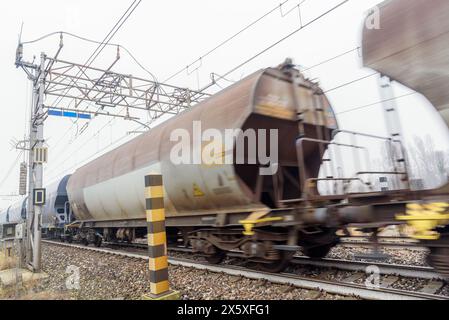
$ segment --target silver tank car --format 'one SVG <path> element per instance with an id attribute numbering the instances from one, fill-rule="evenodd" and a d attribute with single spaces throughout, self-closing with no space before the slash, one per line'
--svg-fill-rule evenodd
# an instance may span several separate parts
<path id="1" fill-rule="evenodd" d="M 0 214 L 0 224 L 17 224 L 26 219 L 27 205 L 27 197 L 16 202 L 9 207 L 5 210 L 3 210 Z"/>
<path id="2" fill-rule="evenodd" d="M 67 189 L 66 190 L 67 185 L 70 175 L 65 176 L 65 177 L 46 187 L 46 203 L 43 209 L 42 218 L 42 229 L 56 228 L 60 228 L 64 226 L 67 222 L 70 222 L 70 208 L 68 200 Z"/>
<path id="3" fill-rule="evenodd" d="M 300 178 L 296 148 L 296 141 L 300 135 L 318 139 L 322 135 L 329 136 L 337 127 L 335 115 L 327 98 L 318 85 L 305 78 L 288 63 L 277 68 L 269 68 L 257 72 L 192 108 L 77 170 L 70 179 L 67 186 L 70 203 L 78 221 L 128 221 L 145 219 L 144 176 L 150 174 L 163 174 L 164 182 L 167 217 L 183 217 L 236 212 L 253 212 L 277 207 L 271 176 L 259 186 L 257 182 L 262 164 L 256 159 L 252 159 L 248 152 L 245 156 L 245 164 L 239 164 L 235 161 L 236 145 L 222 146 L 220 156 L 234 155 L 234 161 L 228 164 L 213 165 L 195 164 L 173 164 L 169 155 L 179 142 L 171 142 L 171 135 L 176 130 L 183 129 L 190 134 L 192 153 L 204 150 L 208 142 L 197 145 L 193 142 L 194 122 L 199 121 L 203 130 L 215 129 L 222 133 L 226 130 L 277 129 L 279 137 L 278 166 L 289 177 L 283 178 L 283 199 L 301 197 L 301 185 L 290 181 Z M 319 147 L 314 143 L 305 148 L 304 154 L 310 176 L 318 176 L 321 160 Z M 302 133 L 298 126 L 298 114 L 302 119 Z"/>

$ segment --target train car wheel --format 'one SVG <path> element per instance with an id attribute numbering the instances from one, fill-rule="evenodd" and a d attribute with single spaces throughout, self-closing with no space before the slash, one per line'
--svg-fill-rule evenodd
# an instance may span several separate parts
<path id="1" fill-rule="evenodd" d="M 431 251 L 428 257 L 428 261 L 430 265 L 436 269 L 438 273 L 442 275 L 448 282 L 449 280 L 449 248 L 445 247 L 435 247 L 430 249 L 432 250 Z"/>
<path id="2" fill-rule="evenodd" d="M 213 264 L 218 264 L 222 263 L 225 259 L 226 257 L 226 253 L 223 251 L 217 248 L 216 247 L 216 252 L 212 255 L 207 255 L 205 258 L 208 263 Z"/>
<path id="3" fill-rule="evenodd" d="M 288 266 L 294 254 L 283 252 L 280 253 L 281 258 L 278 260 L 271 262 L 263 263 L 259 263 L 257 268 L 264 272 L 273 273 L 279 273 L 285 270 Z"/>
<path id="4" fill-rule="evenodd" d="M 98 248 L 102 246 L 102 238 L 100 236 L 96 236 L 95 239 L 95 246 Z"/>
<path id="5" fill-rule="evenodd" d="M 82 239 L 81 243 L 86 246 L 89 246 L 89 241 L 85 238 L 83 239 Z"/>
<path id="6" fill-rule="evenodd" d="M 449 226 L 444 227 L 446 228 L 441 228 L 437 230 L 441 235 L 440 239 L 435 241 L 431 241 L 428 243 L 430 252 L 427 258 L 429 265 L 433 267 L 436 271 L 446 279 L 446 281 L 449 281 Z"/>

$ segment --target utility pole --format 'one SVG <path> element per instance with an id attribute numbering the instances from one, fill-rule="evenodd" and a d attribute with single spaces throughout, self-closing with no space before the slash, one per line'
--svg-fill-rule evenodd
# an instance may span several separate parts
<path id="1" fill-rule="evenodd" d="M 40 272 L 41 268 L 41 231 L 42 207 L 45 203 L 45 192 L 42 188 L 43 184 L 43 165 L 47 160 L 47 150 L 44 146 L 44 121 L 45 117 L 44 108 L 45 78 L 46 74 L 45 67 L 46 56 L 43 52 L 40 57 L 40 64 L 29 63 L 22 61 L 23 49 L 19 43 L 16 59 L 16 66 L 23 68 L 27 74 L 29 80 L 33 82 L 32 91 L 32 100 L 30 120 L 29 138 L 27 146 L 22 147 L 29 152 L 28 163 L 28 187 L 27 214 L 25 238 L 26 265 L 32 272 Z"/>
<path id="2" fill-rule="evenodd" d="M 41 157 L 41 155 L 47 153 L 44 147 L 44 110 L 43 105 L 45 86 L 45 54 L 41 53 L 40 64 L 34 71 L 35 76 L 33 80 L 33 104 L 31 110 L 29 160 L 29 172 L 28 197 L 28 203 L 26 243 L 27 249 L 26 262 L 33 272 L 40 272 L 41 266 L 41 232 L 42 206 L 45 202 L 45 195 L 42 201 L 37 201 L 37 190 L 41 190 L 43 186 L 43 165 L 46 161 L 46 156 Z"/>

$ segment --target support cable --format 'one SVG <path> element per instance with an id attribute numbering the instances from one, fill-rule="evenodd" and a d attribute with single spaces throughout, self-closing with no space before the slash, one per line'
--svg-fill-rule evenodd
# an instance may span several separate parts
<path id="1" fill-rule="evenodd" d="M 335 6 L 306 23 L 292 32 L 282 38 L 264 49 L 246 60 L 240 64 L 230 70 L 221 76 L 225 78 L 244 66 L 251 62 L 257 58 L 275 47 L 304 29 L 328 15 L 351 0 L 344 0 Z M 204 91 L 217 84 L 213 81 L 201 89 L 200 91 Z"/>
<path id="2" fill-rule="evenodd" d="M 200 62 L 205 58 L 231 41 L 255 25 L 264 19 L 269 16 L 274 12 L 282 8 L 286 3 L 291 0 L 286 0 L 270 10 L 237 32 L 217 45 L 215 47 L 208 51 L 199 58 L 183 68 L 173 74 L 164 81 L 165 82 L 169 81 L 176 77 L 185 71 L 187 71 L 193 66 Z M 300 4 L 301 4 L 307 0 L 303 0 Z"/>
<path id="3" fill-rule="evenodd" d="M 412 92 L 405 94 L 388 99 L 386 99 L 373 103 L 356 107 L 340 112 L 336 113 L 336 115 L 340 115 L 350 113 L 356 111 L 362 110 L 379 104 L 383 103 L 400 99 L 417 94 L 417 92 Z"/>
<path id="4" fill-rule="evenodd" d="M 13 171 L 20 159 L 23 153 L 23 151 L 21 151 L 11 165 L 3 179 L 1 180 L 0 184 L 0 188 L 2 187 L 4 183 L 8 180 Z"/>
<path id="5" fill-rule="evenodd" d="M 134 0 L 132 4 L 128 8 L 111 30 L 106 36 L 103 41 L 100 42 L 81 37 L 74 34 L 69 33 L 61 31 L 62 32 L 54 32 L 44 36 L 32 41 L 24 42 L 24 44 L 34 43 L 56 34 L 69 34 L 70 36 L 78 38 L 89 42 L 93 42 L 99 44 L 99 45 L 87 60 L 85 64 L 86 66 L 83 71 L 82 69 L 76 74 L 75 79 L 71 79 L 69 86 L 75 83 L 86 69 L 90 67 L 91 65 L 98 57 L 105 48 L 106 46 L 110 45 L 110 42 L 112 39 L 125 23 L 140 4 L 142 0 Z M 62 137 L 55 146 L 55 148 L 62 142 L 64 138 L 73 128 L 79 121 L 79 118 L 72 123 L 70 128 L 64 133 Z M 152 74 L 141 65 L 128 49 L 125 48 L 125 50 L 137 63 L 140 66 L 155 78 Z M 68 93 L 69 88 L 64 91 L 63 96 L 58 98 L 55 102 L 56 106 L 61 102 Z M 84 111 L 88 109 L 86 108 Z"/>

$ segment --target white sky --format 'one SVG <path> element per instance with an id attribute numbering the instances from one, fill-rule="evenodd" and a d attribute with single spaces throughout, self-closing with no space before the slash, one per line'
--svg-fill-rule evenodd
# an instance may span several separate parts
<path id="1" fill-rule="evenodd" d="M 201 0 L 191 1 L 173 0 L 155 1 L 145 0 L 112 41 L 124 45 L 161 81 L 196 59 L 223 40 L 279 4 L 280 0 L 237 0 L 219 1 Z M 24 21 L 23 41 L 32 40 L 50 32 L 63 30 L 101 41 L 132 1 L 76 0 L 17 0 L 13 1 L 0 1 L 0 36 L 2 43 L 0 54 L 0 102 L 0 183 L 4 180 L 18 154 L 10 145 L 11 138 L 23 139 L 29 105 L 30 87 L 24 73 L 14 67 L 15 54 L 20 26 Z M 278 65 L 290 56 L 301 66 L 310 66 L 361 45 L 361 30 L 365 12 L 380 1 L 376 0 L 357 1 L 353 0 L 243 67 L 228 77 L 237 80 L 261 68 Z M 69 120 L 49 119 L 46 124 L 45 134 L 50 150 L 50 162 L 45 169 L 45 181 L 49 182 L 74 170 L 99 151 L 111 149 L 133 137 L 129 136 L 112 146 L 110 144 L 138 126 L 134 123 L 116 120 L 95 135 L 110 119 L 94 119 L 86 132 L 71 143 L 76 133 L 75 129 L 63 136 L 73 123 Z M 189 76 L 185 72 L 170 83 L 195 89 L 208 83 L 210 73 L 223 74 L 295 29 L 299 27 L 298 10 L 282 18 L 280 11 L 272 14 L 204 60 L 201 69 Z M 418 96 L 411 96 L 398 100 L 403 130 L 405 137 L 431 135 L 438 149 L 447 150 L 449 134 L 446 127 L 426 101 Z M 355 52 L 307 72 L 308 76 L 318 79 L 325 90 L 369 74 L 374 71 L 362 68 L 360 56 Z M 380 101 L 376 77 L 372 77 L 328 94 L 336 113 Z M 339 125 L 345 129 L 385 135 L 385 128 L 380 104 L 371 107 L 339 116 Z M 62 59 L 84 63 L 96 47 L 71 38 L 65 38 Z M 302 6 L 303 21 L 307 22 L 336 5 L 342 0 L 307 0 Z M 43 51 L 52 56 L 57 50 L 58 38 L 53 38 L 25 47 L 25 58 L 29 60 Z M 19 167 L 17 162 L 8 178 L 0 186 L 0 195 L 18 193 Z M 149 77 L 123 52 L 122 58 L 115 71 Z M 105 67 L 115 59 L 115 49 L 104 50 L 94 66 Z M 283 7 L 285 12 L 297 5 L 300 0 L 289 0 Z M 397 96 L 411 91 L 398 85 L 395 89 Z M 0 198 L 0 208 L 6 207 L 12 199 Z M 222 81 L 221 86 L 230 84 Z"/>

